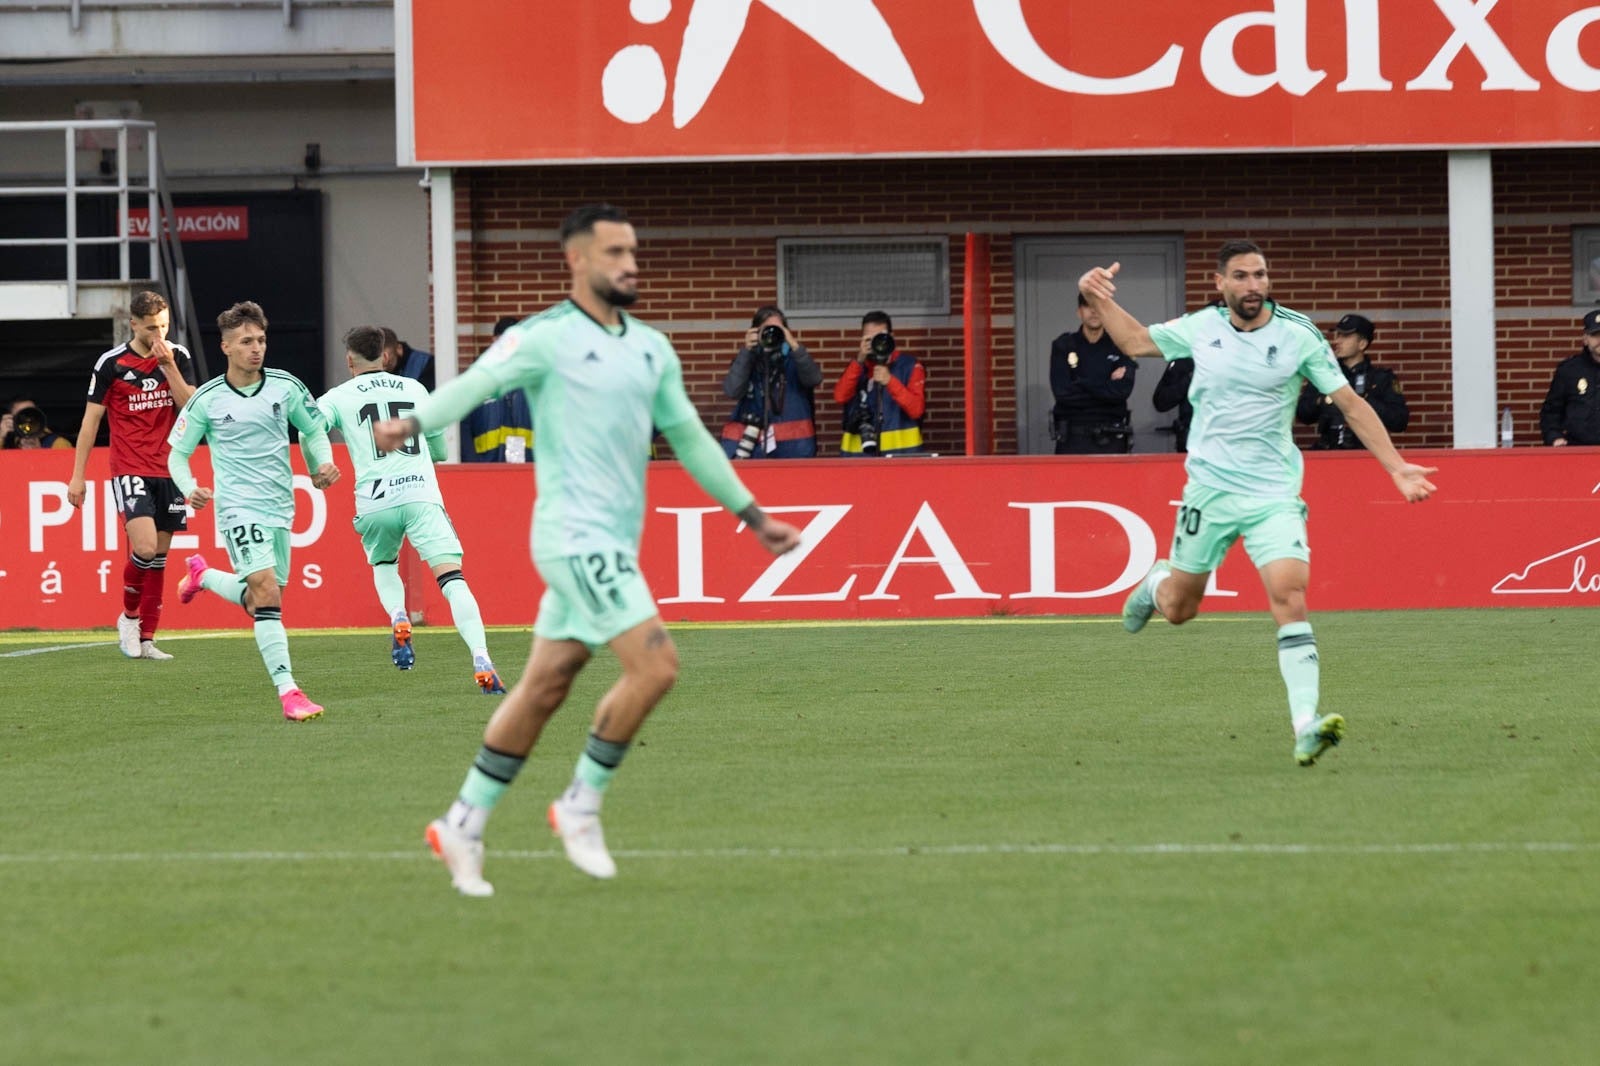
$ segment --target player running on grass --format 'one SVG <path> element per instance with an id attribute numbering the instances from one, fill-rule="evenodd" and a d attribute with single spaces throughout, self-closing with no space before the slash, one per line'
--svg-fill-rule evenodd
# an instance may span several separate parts
<path id="1" fill-rule="evenodd" d="M 1087 271 L 1078 283 L 1118 347 L 1129 356 L 1160 355 L 1169 361 L 1193 357 L 1195 368 L 1189 395 L 1195 409 L 1185 466 L 1187 477 L 1169 561 L 1158 560 L 1129 596 L 1123 608 L 1123 627 L 1137 633 L 1156 611 L 1176 625 L 1196 616 L 1210 576 L 1239 537 L 1261 576 L 1277 629 L 1278 660 L 1287 691 L 1298 764 L 1308 766 L 1345 734 L 1345 720 L 1340 714 L 1319 715 L 1319 658 L 1305 603 L 1310 568 L 1305 503 L 1300 498 L 1304 464 L 1290 432 L 1303 378 L 1327 395 L 1408 502 L 1424 501 L 1436 488 L 1427 478 L 1437 470 L 1408 463 L 1397 452 L 1372 407 L 1349 386 L 1323 335 L 1308 318 L 1271 301 L 1266 261 L 1254 242 L 1235 240 L 1222 245 L 1214 278 L 1223 301 L 1161 325 L 1143 326 L 1114 301 L 1119 264 Z"/>
<path id="2" fill-rule="evenodd" d="M 72 507 L 82 507 L 87 495 L 86 470 L 103 418 L 110 427 L 110 468 L 113 496 L 124 521 L 129 551 L 123 574 L 123 609 L 117 618 L 118 644 L 124 657 L 167 661 L 173 657 L 154 644 L 162 609 L 166 559 L 173 533 L 186 529 L 184 498 L 168 474 L 168 438 L 178 411 L 195 392 L 195 370 L 188 350 L 165 341 L 171 320 L 167 300 L 158 293 L 144 290 L 129 302 L 131 339 L 101 355 L 93 368 L 67 496 Z"/>
<path id="3" fill-rule="evenodd" d="M 330 428 L 341 429 L 354 470 L 356 510 L 355 526 L 373 571 L 374 585 L 391 624 L 391 659 L 403 671 L 414 667 L 415 657 L 398 560 L 402 542 L 408 539 L 431 568 L 451 610 L 452 618 L 471 655 L 475 682 L 484 694 L 505 692 L 488 652 L 480 609 L 462 574 L 462 546 L 445 511 L 433 463 L 446 457 L 443 428 L 426 434 L 426 454 L 414 436 L 392 452 L 379 451 L 373 442 L 373 430 L 380 422 L 409 414 L 429 392 L 419 381 L 384 371 L 384 333 L 379 327 L 363 326 L 349 330 L 344 339 L 351 379 L 328 391 L 317 403 Z"/>
<path id="4" fill-rule="evenodd" d="M 202 385 L 182 410 L 170 437 L 169 469 L 182 494 L 197 511 L 216 499 L 216 526 L 223 535 L 235 573 L 211 568 L 199 553 L 187 559 L 188 572 L 179 582 L 180 602 L 190 603 L 202 588 L 241 606 L 253 616 L 255 639 L 288 720 L 301 721 L 319 716 L 324 710 L 305 696 L 292 677 L 286 632 L 282 622 L 282 590 L 287 584 L 290 565 L 290 527 L 294 513 L 293 475 L 288 454 L 289 424 L 298 428 L 314 486 L 324 489 L 338 479 L 323 421 L 306 386 L 286 371 L 264 368 L 267 321 L 259 304 L 242 301 L 218 316 L 221 347 L 229 365 L 225 374 Z M 188 460 L 202 439 L 208 439 L 216 490 L 198 485 Z"/>
<path id="5" fill-rule="evenodd" d="M 676 681 L 678 657 L 637 564 L 645 497 L 645 468 L 654 424 L 667 437 L 685 468 L 713 498 L 740 517 L 767 549 L 777 555 L 798 545 L 798 530 L 760 510 L 686 396 L 679 357 L 665 336 L 622 311 L 637 299 L 636 237 L 625 213 L 607 204 L 574 210 L 561 227 L 561 242 L 572 277 L 571 298 L 511 328 L 462 375 L 419 404 L 411 417 L 381 424 L 373 435 L 380 449 L 394 450 L 421 433 L 459 421 L 486 398 L 524 389 L 534 418 L 537 493 L 531 537 L 533 560 L 545 584 L 527 668 L 493 715 L 454 805 L 426 828 L 427 841 L 448 867 L 456 889 L 469 896 L 490 896 L 493 887 L 482 878 L 484 828 L 494 806 L 522 768 L 546 723 L 566 697 L 576 676 L 600 645 L 608 645 L 621 661 L 622 676 L 600 700 L 570 787 L 548 807 L 548 818 L 575 867 L 597 878 L 613 878 L 617 869 L 605 845 L 599 817 L 603 795 L 643 720 Z"/>

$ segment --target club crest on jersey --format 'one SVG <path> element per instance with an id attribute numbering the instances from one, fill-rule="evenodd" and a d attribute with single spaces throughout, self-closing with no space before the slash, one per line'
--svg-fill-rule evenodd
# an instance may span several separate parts
<path id="1" fill-rule="evenodd" d="M 1266 363 L 1270 368 L 1276 365 L 1278 351 L 1277 346 L 1273 345 L 1268 348 L 1266 354 Z"/>
<path id="2" fill-rule="evenodd" d="M 281 402 L 273 402 L 272 407 L 272 413 L 274 418 L 280 417 L 281 413 Z"/>

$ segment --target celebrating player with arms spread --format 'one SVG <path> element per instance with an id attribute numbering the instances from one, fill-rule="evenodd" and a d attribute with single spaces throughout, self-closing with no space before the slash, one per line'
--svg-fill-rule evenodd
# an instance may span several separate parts
<path id="1" fill-rule="evenodd" d="M 534 414 L 537 495 L 531 539 L 534 562 L 545 584 L 527 668 L 489 721 L 482 746 L 451 809 L 427 828 L 427 840 L 449 869 L 458 891 L 484 897 L 493 889 L 482 877 L 482 834 L 491 810 L 522 767 L 547 722 L 596 648 L 607 644 L 620 660 L 623 675 L 601 699 L 571 785 L 548 809 L 548 818 L 575 866 L 596 878 L 611 878 L 617 870 L 603 839 L 599 816 L 603 793 L 646 716 L 676 681 L 678 657 L 637 564 L 645 501 L 645 471 L 653 424 L 666 436 L 685 468 L 712 497 L 739 516 L 769 552 L 783 553 L 798 545 L 798 530 L 762 513 L 686 396 L 679 357 L 665 336 L 623 311 L 638 297 L 635 231 L 620 208 L 593 204 L 571 213 L 561 228 L 561 242 L 572 277 L 571 298 L 511 328 L 461 376 L 418 405 L 412 417 L 385 423 L 373 435 L 380 448 L 394 449 L 421 433 L 458 421 L 487 398 L 522 388 Z"/>
<path id="2" fill-rule="evenodd" d="M 1271 301 L 1266 261 L 1254 242 L 1230 240 L 1220 249 L 1215 284 L 1224 300 L 1165 324 L 1144 327 L 1114 301 L 1119 264 L 1087 271 L 1078 284 L 1122 352 L 1132 356 L 1159 354 L 1169 361 L 1192 357 L 1195 368 L 1189 395 L 1195 409 L 1185 466 L 1187 476 L 1170 561 L 1158 560 L 1128 598 L 1123 611 L 1124 627 L 1137 633 L 1156 611 L 1176 625 L 1196 616 L 1210 576 L 1240 537 L 1263 582 L 1276 625 L 1279 666 L 1287 689 L 1298 764 L 1308 766 L 1344 736 L 1343 715 L 1319 715 L 1319 659 L 1306 605 L 1309 565 L 1305 502 L 1299 498 L 1304 464 L 1290 432 L 1302 380 L 1307 380 L 1341 410 L 1348 425 L 1385 469 L 1406 501 L 1424 501 L 1436 488 L 1427 478 L 1437 470 L 1408 463 L 1398 454 L 1377 414 L 1350 386 L 1322 334 L 1308 318 Z"/>
<path id="3" fill-rule="evenodd" d="M 293 474 L 287 451 L 290 423 L 297 427 L 314 486 L 324 489 L 339 478 L 323 422 L 307 387 L 286 371 L 265 368 L 267 320 L 260 306 L 246 300 L 218 316 L 222 350 L 229 364 L 226 373 L 199 388 L 181 413 L 170 437 L 169 469 L 180 490 L 197 511 L 216 499 L 216 523 L 236 572 L 210 568 L 201 554 L 190 556 L 179 586 L 180 602 L 188 603 L 203 589 L 241 606 L 252 616 L 255 639 L 288 720 L 301 721 L 321 715 L 323 708 L 306 698 L 292 676 L 282 613 L 282 589 L 287 585 L 290 565 L 290 529 L 294 512 Z M 202 439 L 209 439 L 216 490 L 198 485 L 188 460 Z"/>
<path id="4" fill-rule="evenodd" d="M 124 568 L 123 609 L 117 620 L 119 647 L 125 657 L 167 661 L 173 657 L 153 644 L 162 609 L 165 564 L 173 533 L 186 529 L 186 511 L 183 495 L 169 476 L 167 439 L 179 410 L 195 392 L 195 370 L 188 350 L 165 341 L 170 322 L 168 303 L 158 292 L 142 291 L 129 301 L 131 340 L 100 355 L 93 370 L 68 491 L 69 504 L 80 508 L 85 501 L 87 465 L 103 418 L 110 426 L 110 468 L 114 498 L 124 520 L 130 554 Z"/>

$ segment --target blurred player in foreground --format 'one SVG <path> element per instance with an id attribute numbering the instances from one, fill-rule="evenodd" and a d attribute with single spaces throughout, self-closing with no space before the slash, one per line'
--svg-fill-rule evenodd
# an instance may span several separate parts
<path id="1" fill-rule="evenodd" d="M 548 807 L 548 819 L 575 867 L 596 878 L 612 878 L 617 870 L 603 839 L 599 813 L 604 793 L 644 719 L 676 681 L 679 658 L 637 564 L 645 501 L 645 469 L 654 425 L 666 436 L 684 467 L 713 498 L 737 515 L 771 553 L 782 554 L 799 544 L 797 529 L 762 512 L 685 395 L 680 359 L 666 337 L 623 311 L 637 299 L 636 236 L 625 212 L 609 205 L 590 205 L 574 210 L 561 227 L 561 243 L 572 277 L 571 298 L 511 328 L 457 379 L 420 403 L 411 417 L 382 423 L 373 435 L 379 449 L 392 450 L 423 433 L 458 421 L 486 398 L 523 388 L 534 415 L 536 499 L 531 537 L 533 560 L 545 584 L 527 667 L 485 729 L 483 744 L 450 811 L 427 826 L 426 839 L 448 868 L 457 891 L 470 896 L 491 896 L 493 887 L 482 878 L 484 829 L 492 810 L 525 763 L 545 724 L 564 701 L 577 674 L 602 644 L 617 654 L 623 674 L 600 700 L 570 787 Z"/>

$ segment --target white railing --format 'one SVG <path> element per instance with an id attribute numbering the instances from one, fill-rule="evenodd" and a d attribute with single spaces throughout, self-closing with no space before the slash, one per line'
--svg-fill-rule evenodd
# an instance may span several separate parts
<path id="1" fill-rule="evenodd" d="M 76 314 L 78 292 L 78 249 L 84 246 L 117 245 L 119 270 L 115 280 L 130 281 L 130 251 L 133 243 L 149 244 L 151 270 L 160 281 L 160 192 L 157 136 L 154 123 L 128 120 L 0 122 L 0 139 L 11 134 L 40 134 L 58 130 L 63 134 L 64 182 L 59 185 L 0 185 L 0 197 L 61 196 L 65 205 L 65 232 L 61 237 L 0 238 L 0 247 L 64 246 L 66 250 L 65 275 L 69 313 Z M 84 184 L 79 182 L 77 138 L 80 131 L 113 131 L 116 136 L 115 181 Z M 77 208 L 79 196 L 114 196 L 117 201 L 118 234 L 107 236 L 84 236 L 78 232 Z M 133 184 L 129 172 L 129 130 L 140 130 L 146 138 L 147 174 L 142 184 Z M 134 236 L 130 230 L 130 197 L 144 197 L 151 222 L 146 236 Z"/>
<path id="2" fill-rule="evenodd" d="M 68 14 L 71 30 L 76 31 L 81 28 L 84 10 L 118 10 L 193 8 L 223 8 L 233 10 L 252 8 L 281 11 L 284 26 L 292 26 L 296 8 L 363 6 L 390 6 L 393 0 L 353 0 L 322 0 L 217 0 L 56 0 L 52 2 L 36 0 L 28 6 L 35 10 L 62 9 Z"/>
<path id="3" fill-rule="evenodd" d="M 136 244 L 148 245 L 149 280 L 164 288 L 172 307 L 172 329 L 201 366 L 198 320 L 195 315 L 170 195 L 165 186 L 155 123 L 140 120 L 0 121 L 0 144 L 7 138 L 60 132 L 63 139 L 62 184 L 0 184 L 0 197 L 61 196 L 64 205 L 65 229 L 60 237 L 0 237 L 0 247 L 63 247 L 65 251 L 65 276 L 34 279 L 40 281 L 65 281 L 67 314 L 77 315 L 80 285 L 86 280 L 95 282 L 148 280 L 131 275 L 131 248 Z M 112 181 L 97 175 L 95 182 L 80 183 L 78 169 L 78 134 L 84 130 L 115 133 L 115 163 Z M 83 195 L 116 197 L 116 234 L 87 236 L 78 231 L 78 198 Z M 116 278 L 79 279 L 78 248 L 116 245 L 118 268 Z M 143 137 L 146 156 L 145 174 L 137 182 L 130 173 L 130 135 Z M 130 207 L 138 200 L 143 200 L 148 221 L 145 234 L 133 234 Z"/>

